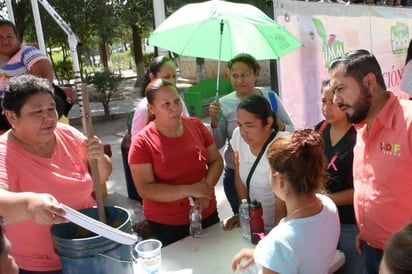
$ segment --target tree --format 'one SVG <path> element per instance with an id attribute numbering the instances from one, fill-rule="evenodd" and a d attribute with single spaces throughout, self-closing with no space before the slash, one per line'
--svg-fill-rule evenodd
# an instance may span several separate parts
<path id="1" fill-rule="evenodd" d="M 115 7 L 115 12 L 118 17 L 122 19 L 124 24 L 128 26 L 131 30 L 132 36 L 132 55 L 134 58 L 135 66 L 136 64 L 137 78 L 136 85 L 139 85 L 144 75 L 145 71 L 143 54 L 142 45 L 142 41 L 146 35 L 144 35 L 153 29 L 153 10 L 152 1 L 148 0 L 114 0 L 112 2 Z"/>
<path id="2" fill-rule="evenodd" d="M 87 82 L 93 84 L 95 88 L 95 94 L 91 94 L 96 100 L 102 103 L 106 119 L 110 119 L 110 107 L 109 105 L 112 97 L 118 90 L 119 85 L 121 80 L 121 76 L 115 74 L 105 67 L 102 72 L 95 72 L 93 76 L 90 76 L 87 80 Z"/>

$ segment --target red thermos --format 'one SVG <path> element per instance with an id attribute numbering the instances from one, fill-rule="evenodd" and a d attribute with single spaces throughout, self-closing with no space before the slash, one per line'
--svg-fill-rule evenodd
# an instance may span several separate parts
<path id="1" fill-rule="evenodd" d="M 253 244 L 257 244 L 260 240 L 262 238 L 265 236 L 263 217 L 262 219 L 263 212 L 261 203 L 256 200 L 253 200 L 249 205 L 250 225 L 251 237 L 251 241 Z"/>

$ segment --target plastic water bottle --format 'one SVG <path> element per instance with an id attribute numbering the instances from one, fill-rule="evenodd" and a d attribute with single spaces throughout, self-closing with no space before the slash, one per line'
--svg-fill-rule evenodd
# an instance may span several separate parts
<path id="1" fill-rule="evenodd" d="M 258 274 L 259 272 L 259 270 L 256 264 L 253 264 L 251 265 L 247 268 L 242 271 L 241 274 Z"/>
<path id="2" fill-rule="evenodd" d="M 249 205 L 247 199 L 242 199 L 241 203 L 239 207 L 239 217 L 242 234 L 243 237 L 249 240 L 251 239 L 250 228 L 250 223 L 249 225 L 250 220 L 249 213 Z"/>
<path id="3" fill-rule="evenodd" d="M 194 202 L 193 197 L 189 197 L 189 202 L 191 207 L 189 213 L 189 222 L 190 220 L 189 232 L 192 237 L 199 237 L 202 231 L 202 216 L 200 212 L 193 206 L 195 205 Z"/>
<path id="4" fill-rule="evenodd" d="M 190 228 L 189 226 L 190 235 L 193 237 L 199 237 L 202 231 L 202 216 L 200 212 L 196 209 L 193 206 L 190 210 L 189 216 L 190 220 Z"/>

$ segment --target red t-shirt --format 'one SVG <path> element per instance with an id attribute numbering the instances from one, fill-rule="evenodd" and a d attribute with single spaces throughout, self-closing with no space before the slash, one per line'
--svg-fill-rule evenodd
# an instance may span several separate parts
<path id="1" fill-rule="evenodd" d="M 162 135 L 156 128 L 153 122 L 149 123 L 132 141 L 129 153 L 129 164 L 131 165 L 151 163 L 156 182 L 171 184 L 192 184 L 199 181 L 206 176 L 207 166 L 207 153 L 206 148 L 214 143 L 213 138 L 207 129 L 199 119 L 182 117 L 184 131 L 181 136 L 172 138 Z M 169 202 L 160 202 L 147 199 L 143 199 L 143 213 L 148 220 L 168 225 L 181 225 L 189 223 L 188 215 L 190 206 L 187 198 L 181 199 Z M 210 203 L 209 207 L 202 212 L 202 217 L 207 219 L 216 209 L 216 200 L 214 199 Z"/>

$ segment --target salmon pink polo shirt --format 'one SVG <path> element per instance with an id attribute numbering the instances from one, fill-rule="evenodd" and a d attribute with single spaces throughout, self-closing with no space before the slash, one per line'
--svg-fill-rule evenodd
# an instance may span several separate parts
<path id="1" fill-rule="evenodd" d="M 353 170 L 354 174 L 354 205 L 356 217 L 362 239 L 371 246 L 379 249 L 383 249 L 387 240 L 393 233 L 412 220 L 412 152 L 412 101 L 406 100 L 399 100 L 393 93 L 388 92 L 390 97 L 386 104 L 373 123 L 369 132 L 366 123 L 362 123 L 355 126 L 357 131 L 357 140 L 354 150 Z"/>

